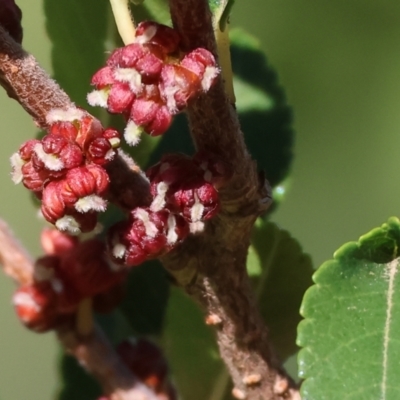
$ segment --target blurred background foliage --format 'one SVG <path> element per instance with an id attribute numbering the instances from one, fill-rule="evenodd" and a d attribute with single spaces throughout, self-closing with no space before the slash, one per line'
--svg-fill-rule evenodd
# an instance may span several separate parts
<path id="1" fill-rule="evenodd" d="M 296 132 L 295 157 L 290 178 L 286 185 L 287 194 L 283 203 L 271 218 L 298 240 L 317 266 L 344 242 L 351 240 L 386 221 L 390 215 L 398 215 L 400 190 L 397 186 L 398 157 L 400 145 L 400 89 L 400 3 L 394 0 L 363 0 L 324 2 L 313 0 L 237 0 L 231 18 L 233 27 L 241 26 L 260 39 L 260 47 L 267 53 L 269 62 L 278 71 L 280 82 L 285 88 L 288 100 L 294 111 L 294 125 Z M 2 400 L 19 399 L 43 400 L 52 398 L 56 385 L 56 345 L 52 334 L 35 335 L 22 328 L 14 315 L 10 302 L 13 286 L 7 278 L 0 276 L 0 318 L 2 322 L 0 332 L 0 396 Z M 0 215 L 8 220 L 18 236 L 33 254 L 40 254 L 38 237 L 41 224 L 37 219 L 28 193 L 22 186 L 14 187 L 9 177 L 9 157 L 23 141 L 35 135 L 37 130 L 27 114 L 1 90 L 0 95 L 2 141 L 0 163 L 0 181 L 3 187 L 0 205 Z M 45 69 L 51 72 L 51 44 L 46 33 L 42 1 L 17 0 L 24 14 L 24 47 L 34 54 Z M 72 59 L 67 61 L 72 72 L 79 61 Z"/>

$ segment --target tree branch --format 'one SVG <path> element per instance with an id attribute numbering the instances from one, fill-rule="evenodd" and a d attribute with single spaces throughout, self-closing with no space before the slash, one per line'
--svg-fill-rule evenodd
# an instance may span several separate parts
<path id="1" fill-rule="evenodd" d="M 66 94 L 61 89 L 39 66 L 33 56 L 26 53 L 0 26 L 0 83 L 11 97 L 18 101 L 35 120 L 38 126 L 46 129 L 46 116 L 51 109 L 69 109 L 75 106 Z M 155 400 L 159 398 L 135 377 L 122 362 L 101 331 L 97 328 L 89 335 L 82 337 L 75 326 L 65 325 L 57 330 L 58 337 L 63 344 L 66 350 L 73 354 L 84 367 L 98 379 L 104 390 L 111 400 Z M 0 220 L 0 261 L 6 274 L 10 276 L 20 284 L 30 284 L 33 280 L 33 263 L 30 257 L 14 237 L 6 223 Z M 125 178 L 142 187 L 142 194 L 148 197 L 148 183 L 138 168 L 130 168 L 126 159 L 118 158 L 107 168 L 110 175 L 120 174 L 123 168 Z M 110 191 L 110 195 L 117 199 L 122 197 L 123 201 L 137 202 L 146 201 L 147 197 L 142 200 L 137 197 L 128 196 L 126 200 L 119 184 L 115 184 Z"/>
<path id="2" fill-rule="evenodd" d="M 78 332 L 77 324 L 68 324 L 60 326 L 57 330 L 57 334 L 66 351 L 75 356 L 80 364 L 99 381 L 105 393 L 113 400 L 158 400 L 157 396 L 138 380 L 123 363 L 104 335 L 97 326 L 90 334 L 83 336 Z M 25 250 L 17 241 L 4 221 L 0 220 L 0 261 L 5 272 L 16 280 L 20 284 L 28 284 L 32 282 L 34 269 L 32 260 Z"/>
<path id="3" fill-rule="evenodd" d="M 247 151 L 234 107 L 229 102 L 220 79 L 210 92 L 194 101 L 187 109 L 193 140 L 198 150 L 216 155 L 231 168 L 233 176 L 220 191 L 221 201 L 221 213 L 206 225 L 206 230 L 202 235 L 188 239 L 177 251 L 163 257 L 163 263 L 190 295 L 201 304 L 206 313 L 206 322 L 215 326 L 220 353 L 230 372 L 235 386 L 233 394 L 237 399 L 257 400 L 300 399 L 295 383 L 282 368 L 270 344 L 268 332 L 256 307 L 246 270 L 246 262 L 251 230 L 255 220 L 269 206 L 271 193 L 268 186 L 259 176 L 255 165 Z M 216 55 L 216 47 L 209 7 L 206 0 L 169 0 L 173 24 L 183 39 L 183 47 L 189 51 L 202 46 Z"/>
<path id="4" fill-rule="evenodd" d="M 15 42 L 5 30 L 0 25 L 0 83 L 5 89 L 10 97 L 18 101 L 22 106 L 33 118 L 39 127 L 46 128 L 46 116 L 49 111 L 56 108 L 67 109 L 75 106 L 66 93 L 62 91 L 56 82 L 52 80 L 42 68 L 38 64 L 33 56 L 25 52 L 19 44 Z"/>

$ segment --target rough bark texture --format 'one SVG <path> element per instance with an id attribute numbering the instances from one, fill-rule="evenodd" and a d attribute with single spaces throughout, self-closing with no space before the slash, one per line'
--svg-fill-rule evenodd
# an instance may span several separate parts
<path id="1" fill-rule="evenodd" d="M 33 56 L 25 52 L 20 45 L 15 42 L 4 29 L 0 25 L 0 63 L 1 67 L 0 78 L 0 83 L 6 90 L 9 96 L 19 102 L 23 107 L 33 118 L 40 127 L 46 128 L 46 115 L 48 111 L 55 108 L 66 109 L 73 107 L 74 105 L 69 98 L 61 89 L 56 82 L 49 78 L 47 73 L 40 67 Z"/>
<path id="2" fill-rule="evenodd" d="M 255 220 L 269 206 L 270 194 L 267 184 L 259 177 L 256 167 L 247 151 L 234 107 L 229 101 L 224 91 L 223 83 L 220 79 L 209 93 L 193 102 L 187 111 L 194 143 L 199 151 L 215 154 L 232 170 L 232 177 L 220 191 L 222 205 L 220 214 L 208 224 L 203 235 L 190 239 L 177 251 L 163 258 L 164 266 L 171 271 L 187 292 L 201 304 L 205 310 L 207 323 L 215 326 L 220 352 L 231 374 L 235 387 L 232 394 L 237 398 L 251 400 L 300 398 L 294 383 L 281 367 L 269 342 L 268 331 L 257 310 L 246 270 L 246 260 L 251 230 Z M 210 10 L 206 0 L 169 0 L 173 24 L 182 36 L 185 49 L 191 50 L 197 47 L 204 47 L 217 55 Z"/>

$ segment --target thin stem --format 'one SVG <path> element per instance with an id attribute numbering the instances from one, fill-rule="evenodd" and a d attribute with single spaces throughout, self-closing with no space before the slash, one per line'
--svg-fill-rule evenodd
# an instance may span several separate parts
<path id="1" fill-rule="evenodd" d="M 135 36 L 135 28 L 133 19 L 128 4 L 128 0 L 110 0 L 111 5 L 118 31 L 125 45 L 133 43 Z"/>
<path id="2" fill-rule="evenodd" d="M 231 104 L 235 104 L 236 101 L 235 96 L 233 84 L 233 73 L 232 69 L 230 49 L 229 28 L 228 24 L 226 24 L 225 29 L 221 31 L 219 23 L 215 24 L 214 22 L 214 29 L 217 47 L 218 56 L 218 60 L 221 70 L 222 77 L 226 93 L 228 97 Z"/>

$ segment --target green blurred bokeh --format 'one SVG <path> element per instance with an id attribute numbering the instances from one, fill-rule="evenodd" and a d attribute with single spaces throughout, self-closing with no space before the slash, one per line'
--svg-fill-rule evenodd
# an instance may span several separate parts
<path id="1" fill-rule="evenodd" d="M 276 67 L 295 113 L 296 155 L 288 194 L 285 201 L 272 218 L 296 237 L 318 265 L 343 243 L 354 239 L 384 222 L 391 215 L 398 215 L 400 192 L 396 178 L 399 168 L 400 126 L 400 3 L 395 0 L 336 0 L 332 2 L 312 0 L 237 0 L 231 20 L 233 25 L 246 27 L 249 32 L 259 37 L 272 65 Z M 14 315 L 10 302 L 13 286 L 7 278 L 0 276 L 1 325 L 0 332 L 0 396 L 1 400 L 14 399 L 46 400 L 53 397 L 56 386 L 55 340 L 51 334 L 37 335 L 23 329 Z M 39 254 L 38 237 L 41 224 L 37 219 L 27 191 L 13 185 L 9 178 L 9 157 L 23 141 L 35 135 L 36 130 L 28 115 L 1 90 L 0 103 L 2 114 L 1 126 L 3 141 L 0 151 L 0 178 L 3 189 L 3 196 L 0 206 L 0 215 L 8 220 L 18 236 L 33 254 Z M 25 30 L 24 47 L 35 55 L 46 70 L 51 71 L 50 43 L 46 35 L 41 3 L 30 0 L 18 0 L 24 14 L 23 24 Z"/>

